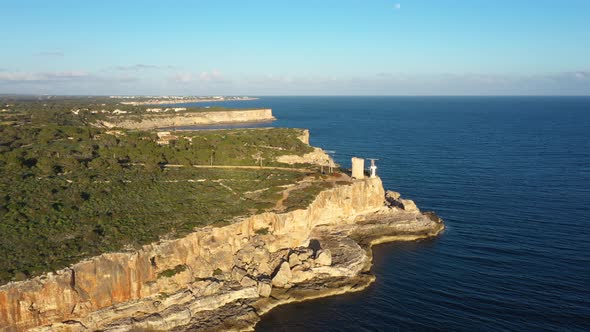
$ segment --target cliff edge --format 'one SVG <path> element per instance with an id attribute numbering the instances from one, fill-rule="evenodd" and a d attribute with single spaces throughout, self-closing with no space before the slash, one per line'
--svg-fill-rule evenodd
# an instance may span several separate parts
<path id="1" fill-rule="evenodd" d="M 102 330 L 106 331 L 153 330 L 250 330 L 263 314 L 275 306 L 284 303 L 363 289 L 374 279 L 369 272 L 371 264 L 371 245 L 382 241 L 413 240 L 437 235 L 445 228 L 440 219 L 432 214 L 422 214 L 411 201 L 400 199 L 397 193 L 385 193 L 379 177 L 355 181 L 322 191 L 307 208 L 284 213 L 269 212 L 240 219 L 227 226 L 202 228 L 183 238 L 144 246 L 140 251 L 104 254 L 76 264 L 66 269 L 27 281 L 11 283 L 0 288 L 0 331 L 34 330 L 39 331 L 79 331 Z"/>
<path id="2" fill-rule="evenodd" d="M 250 109 L 246 110 L 235 110 L 203 112 L 189 112 L 165 114 L 151 114 L 110 116 L 105 120 L 97 122 L 96 125 L 108 128 L 118 128 L 144 130 L 159 128 L 183 126 L 224 124 L 235 123 L 260 122 L 264 122 L 276 120 L 272 113 L 272 109 Z"/>

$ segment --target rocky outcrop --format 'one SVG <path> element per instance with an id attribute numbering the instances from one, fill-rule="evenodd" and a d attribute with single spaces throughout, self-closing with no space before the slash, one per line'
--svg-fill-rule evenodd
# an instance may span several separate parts
<path id="1" fill-rule="evenodd" d="M 169 114 L 154 114 L 132 115 L 110 116 L 107 120 L 96 123 L 97 126 L 109 128 L 119 128 L 144 130 L 158 128 L 199 125 L 209 125 L 231 123 L 259 122 L 272 121 L 276 119 L 273 115 L 271 109 L 253 109 L 249 110 L 236 110 L 222 111 L 200 112 L 189 112 Z"/>
<path id="2" fill-rule="evenodd" d="M 272 280 L 272 285 L 276 287 L 285 288 L 289 283 L 292 280 L 293 276 L 290 267 L 289 262 L 285 261 L 283 261 L 279 267 L 278 271 L 275 274 Z"/>
<path id="3" fill-rule="evenodd" d="M 315 260 L 317 264 L 324 266 L 328 266 L 332 265 L 332 257 L 331 252 L 328 248 L 324 250 L 319 250 L 317 254 L 316 260 Z"/>
<path id="4" fill-rule="evenodd" d="M 314 148 L 314 151 L 305 154 L 301 156 L 297 155 L 282 155 L 277 157 L 276 160 L 278 162 L 288 164 L 303 164 L 307 163 L 317 165 L 323 165 L 327 166 L 331 164 L 335 165 L 331 157 L 324 151 L 320 148 Z"/>
<path id="5" fill-rule="evenodd" d="M 313 151 L 300 156 L 301 155 L 282 155 L 277 157 L 276 161 L 281 163 L 293 165 L 296 164 L 307 164 L 336 167 L 336 164 L 330 155 L 328 155 L 322 148 L 313 147 Z M 297 137 L 301 141 L 309 146 L 309 139 L 310 135 L 308 129 L 303 129 L 301 135 Z"/>
<path id="6" fill-rule="evenodd" d="M 310 133 L 308 129 L 303 129 L 301 135 L 297 137 L 299 140 L 308 145 L 310 144 L 309 141 L 310 137 Z"/>
<path id="7" fill-rule="evenodd" d="M 320 192 L 308 208 L 284 213 L 266 213 L 237 220 L 228 226 L 201 228 L 184 238 L 145 246 L 137 252 L 105 254 L 74 265 L 70 268 L 27 281 L 14 283 L 0 287 L 0 330 L 17 331 L 32 328 L 41 331 L 80 331 L 87 330 L 124 331 L 135 329 L 168 330 L 222 330 L 247 328 L 255 324 L 261 314 L 282 303 L 361 289 L 373 280 L 368 272 L 371 263 L 369 245 L 384 240 L 408 240 L 437 235 L 444 227 L 438 218 L 420 213 L 418 209 L 406 210 L 387 203 L 380 179 L 372 178 L 353 182 Z"/>

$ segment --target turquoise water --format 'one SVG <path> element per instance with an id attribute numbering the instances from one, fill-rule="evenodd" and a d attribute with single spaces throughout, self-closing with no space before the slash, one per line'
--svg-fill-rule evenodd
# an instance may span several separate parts
<path id="1" fill-rule="evenodd" d="M 590 127 L 590 98 L 525 97 L 269 97 L 254 101 L 221 104 L 230 107 L 271 107 L 278 119 L 273 126 L 310 128 L 312 144 L 334 152 L 335 159 L 348 168 L 352 156 L 379 158 L 378 171 L 386 187 L 414 200 L 424 210 L 435 210 L 446 222 L 448 229 L 440 238 L 419 242 L 382 245 L 374 248 L 377 282 L 363 292 L 279 307 L 264 317 L 256 331 L 590 331 Z"/>

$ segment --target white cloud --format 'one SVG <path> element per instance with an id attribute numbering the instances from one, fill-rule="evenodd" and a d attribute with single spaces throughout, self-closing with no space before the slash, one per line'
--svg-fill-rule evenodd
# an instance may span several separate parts
<path id="1" fill-rule="evenodd" d="M 33 54 L 34 56 L 49 57 L 64 57 L 65 54 L 61 51 L 42 51 L 44 52 L 40 52 Z"/>
<path id="2" fill-rule="evenodd" d="M 394 6 L 395 9 L 397 10 L 401 9 L 401 4 L 399 3 L 395 3 Z"/>
<path id="3" fill-rule="evenodd" d="M 585 72 L 575 72 L 574 75 L 575 78 L 580 80 L 584 80 L 590 78 L 590 74 Z"/>
<path id="4" fill-rule="evenodd" d="M 208 81 L 214 81 L 223 80 L 223 76 L 220 71 L 213 69 L 215 70 L 202 72 L 198 75 L 201 80 Z"/>
<path id="5" fill-rule="evenodd" d="M 352 77 L 341 76 L 336 78 L 327 76 L 322 77 L 264 76 L 253 77 L 246 81 L 236 79 L 234 86 L 238 94 L 267 95 L 275 94 L 280 95 L 590 95 L 590 73 L 585 71 L 564 73 L 553 73 L 532 75 L 467 74 L 416 74 L 381 72 L 375 74 Z"/>
<path id="6" fill-rule="evenodd" d="M 135 65 L 116 66 L 111 68 L 118 71 L 137 71 L 150 70 L 155 69 L 153 70 L 169 69 L 173 69 L 176 67 L 169 65 L 161 66 L 161 65 L 139 64 L 133 64 Z"/>
<path id="7" fill-rule="evenodd" d="M 192 73 L 177 73 L 170 77 L 171 82 L 172 81 L 183 83 L 187 83 L 190 82 L 194 80 L 193 75 Z"/>
<path id="8" fill-rule="evenodd" d="M 45 81 L 68 80 L 79 79 L 83 78 L 87 78 L 91 76 L 89 73 L 82 71 L 75 71 L 53 72 L 12 72 L 4 71 L 0 73 L 0 81 Z"/>
<path id="9" fill-rule="evenodd" d="M 204 71 L 199 73 L 187 72 L 181 72 L 177 73 L 169 79 L 176 82 L 184 83 L 197 82 L 201 81 L 202 82 L 217 82 L 224 81 L 224 75 L 219 71 L 214 69 L 210 71 Z"/>
<path id="10" fill-rule="evenodd" d="M 590 95 L 590 71 L 586 70 L 530 75 L 505 75 L 478 73 L 466 74 L 413 74 L 382 71 L 371 75 L 361 75 L 355 76 L 341 75 L 335 76 L 314 74 L 310 75 L 260 74 L 226 76 L 217 69 L 199 72 L 179 71 L 167 78 L 168 72 L 157 72 L 148 77 L 134 71 L 108 72 L 63 71 L 59 72 L 21 72 L 8 70 L 0 72 L 0 92 L 25 93 L 74 94 L 189 94 L 214 95 L 218 94 L 273 95 L 553 95 Z"/>

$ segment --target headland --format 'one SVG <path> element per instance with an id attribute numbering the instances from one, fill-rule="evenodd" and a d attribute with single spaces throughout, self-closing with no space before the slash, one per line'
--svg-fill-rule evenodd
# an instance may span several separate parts
<path id="1" fill-rule="evenodd" d="M 281 304 L 362 290 L 374 280 L 371 269 L 371 246 L 381 242 L 414 240 L 436 236 L 445 226 L 434 213 L 422 213 L 411 200 L 402 199 L 399 193 L 385 190 L 378 175 L 364 173 L 364 166 L 350 171 L 339 167 L 322 149 L 309 146 L 309 130 L 278 128 L 167 132 L 155 132 L 146 129 L 167 126 L 158 113 L 155 121 L 145 114 L 128 126 L 121 125 L 125 120 L 110 128 L 96 124 L 108 117 L 145 112 L 137 109 L 96 111 L 91 106 L 70 108 L 64 101 L 54 107 L 15 104 L 1 129 L 3 136 L 12 138 L 0 159 L 4 163 L 2 189 L 11 199 L 22 203 L 2 205 L 6 231 L 0 247 L 4 264 L 0 276 L 4 284 L 0 289 L 0 331 L 128 331 L 147 330 L 206 331 L 251 330 L 264 313 Z M 183 117 L 182 110 L 165 115 L 172 118 Z M 241 114 L 228 114 L 229 119 L 239 119 Z M 136 125 L 147 120 L 146 127 Z"/>

